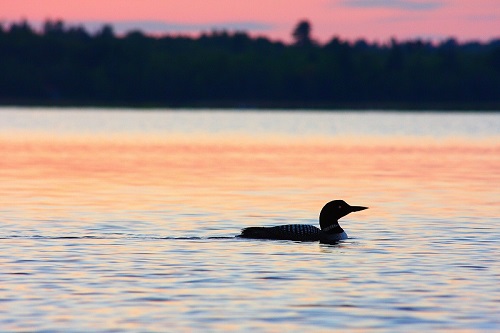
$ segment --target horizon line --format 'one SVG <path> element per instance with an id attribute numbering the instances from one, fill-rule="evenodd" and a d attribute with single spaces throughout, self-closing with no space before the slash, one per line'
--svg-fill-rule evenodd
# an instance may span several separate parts
<path id="1" fill-rule="evenodd" d="M 224 33 L 234 34 L 239 33 L 244 33 L 254 38 L 265 38 L 271 41 L 286 44 L 291 43 L 292 35 L 291 29 L 289 39 L 274 38 L 264 33 L 266 31 L 271 31 L 276 25 L 267 22 L 251 21 L 237 21 L 194 23 L 167 22 L 159 20 L 78 20 L 66 20 L 58 18 L 48 18 L 44 20 L 30 20 L 22 18 L 18 20 L 0 20 L 0 28 L 9 28 L 14 25 L 25 23 L 36 32 L 43 33 L 43 26 L 47 23 L 62 23 L 65 29 L 72 28 L 83 28 L 88 34 L 95 34 L 107 27 L 111 27 L 115 36 L 122 37 L 134 32 L 139 32 L 151 38 L 175 37 L 196 39 L 205 34 Z M 474 43 L 491 43 L 500 40 L 500 36 L 488 38 L 462 38 L 450 35 L 439 35 L 417 34 L 413 37 L 401 38 L 390 36 L 385 39 L 361 37 L 353 38 L 344 38 L 335 33 L 324 41 L 319 42 L 313 35 L 311 39 L 320 45 L 325 45 L 335 39 L 353 43 L 364 41 L 373 44 L 389 44 L 394 40 L 398 42 L 420 41 L 439 44 L 451 40 L 455 40 L 461 44 Z M 298 20 L 297 24 L 304 20 Z"/>

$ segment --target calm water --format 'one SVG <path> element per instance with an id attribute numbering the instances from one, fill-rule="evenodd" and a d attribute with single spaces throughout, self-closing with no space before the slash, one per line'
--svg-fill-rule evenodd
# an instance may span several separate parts
<path id="1" fill-rule="evenodd" d="M 184 332 L 199 331 L 293 332 L 342 330 L 381 331 L 500 331 L 500 114 L 271 112 L 173 111 L 12 109 L 0 110 L 0 331 L 117 331 L 121 332 L 152 331 Z M 369 210 L 348 215 L 341 223 L 351 238 L 336 245 L 282 241 L 263 241 L 234 239 L 241 227 L 290 223 L 316 223 L 321 206 L 331 199 L 343 199 L 352 204 L 370 206 Z"/>

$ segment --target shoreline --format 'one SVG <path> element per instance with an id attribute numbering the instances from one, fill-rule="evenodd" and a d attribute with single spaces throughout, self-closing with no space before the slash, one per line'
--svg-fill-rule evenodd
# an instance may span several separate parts
<path id="1" fill-rule="evenodd" d="M 500 101 L 496 103 L 422 103 L 400 102 L 374 103 L 329 103 L 281 102 L 283 101 L 271 102 L 254 102 L 208 101 L 188 103 L 138 103 L 116 102 L 60 101 L 0 101 L 0 108 L 16 107 L 23 108 L 33 108 L 42 107 L 62 109 L 78 108 L 89 109 L 94 109 L 103 108 L 111 110 L 115 109 L 158 110 L 164 109 L 173 110 L 199 110 L 216 109 L 222 111 L 254 111 L 258 112 L 273 111 L 277 112 L 282 111 L 292 112 L 297 111 L 336 112 L 348 111 L 353 112 L 381 111 L 388 112 L 500 112 Z"/>

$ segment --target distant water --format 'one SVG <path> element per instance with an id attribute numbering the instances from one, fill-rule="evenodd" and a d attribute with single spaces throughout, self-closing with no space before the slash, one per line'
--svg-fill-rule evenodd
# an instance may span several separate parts
<path id="1" fill-rule="evenodd" d="M 324 332 L 333 330 L 386 331 L 500 331 L 500 113 L 299 112 L 203 110 L 199 111 L 2 108 L 0 112 L 0 331 L 105 332 L 171 331 Z M 370 206 L 368 210 L 349 215 L 340 221 L 351 238 L 336 245 L 282 241 L 258 241 L 233 238 L 242 227 L 291 223 L 316 223 L 321 206 L 331 199 L 343 199 L 352 204 Z"/>

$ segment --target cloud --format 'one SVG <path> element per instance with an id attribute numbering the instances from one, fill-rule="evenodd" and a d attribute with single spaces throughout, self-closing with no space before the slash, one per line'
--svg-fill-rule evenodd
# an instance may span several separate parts
<path id="1" fill-rule="evenodd" d="M 499 22 L 500 20 L 500 13 L 499 15 L 495 14 L 480 14 L 478 15 L 468 15 L 465 17 L 467 20 L 476 21 L 480 21 L 484 22 L 486 21 Z"/>
<path id="2" fill-rule="evenodd" d="M 433 10 L 444 6 L 444 2 L 439 0 L 377 0 L 342 0 L 342 5 L 349 7 L 374 8 L 393 8 L 407 10 L 419 10 L 424 11 L 429 10 Z"/>
<path id="3" fill-rule="evenodd" d="M 217 30 L 240 31 L 261 32 L 273 30 L 274 26 L 271 24 L 263 22 L 254 22 L 250 21 L 246 22 L 226 22 L 204 23 L 176 23 L 157 21 L 112 21 L 108 22 L 102 21 L 85 21 L 76 23 L 83 26 L 91 31 L 95 31 L 99 29 L 104 25 L 111 25 L 117 33 L 121 34 L 135 30 L 139 30 L 146 33 L 160 33 L 164 34 L 173 33 L 187 33 L 208 31 Z"/>

